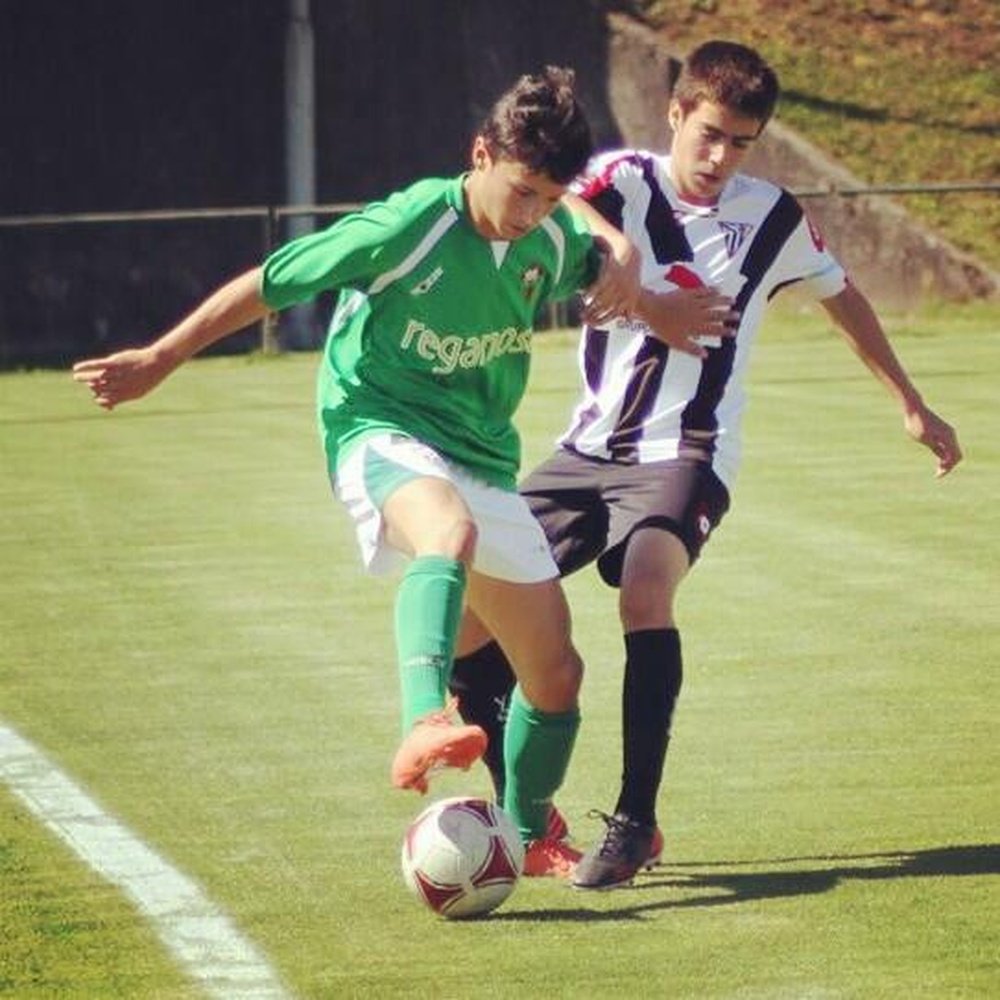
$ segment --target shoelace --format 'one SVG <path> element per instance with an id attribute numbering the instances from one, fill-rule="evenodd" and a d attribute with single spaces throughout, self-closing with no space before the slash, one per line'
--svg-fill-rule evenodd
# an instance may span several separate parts
<path id="1" fill-rule="evenodd" d="M 599 818 L 607 825 L 607 830 L 598 852 L 600 857 L 617 856 L 621 851 L 622 845 L 631 829 L 637 825 L 632 821 L 620 819 L 616 816 L 607 814 L 600 810 L 595 809 L 588 811 L 588 816 L 592 818 Z"/>

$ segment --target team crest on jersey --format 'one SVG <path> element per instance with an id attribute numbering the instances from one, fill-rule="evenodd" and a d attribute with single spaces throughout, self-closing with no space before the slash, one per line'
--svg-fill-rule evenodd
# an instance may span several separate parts
<path id="1" fill-rule="evenodd" d="M 755 227 L 749 223 L 720 221 L 719 226 L 722 231 L 727 255 L 731 258 L 735 256 L 747 238 Z"/>
<path id="2" fill-rule="evenodd" d="M 530 300 L 533 296 L 543 276 L 544 272 L 542 266 L 536 263 L 529 266 L 522 272 L 521 278 L 522 294 L 526 300 Z"/>
<path id="3" fill-rule="evenodd" d="M 416 296 L 427 294 L 442 276 L 444 272 L 443 267 L 437 266 L 430 274 L 417 284 L 410 289 L 410 294 Z"/>

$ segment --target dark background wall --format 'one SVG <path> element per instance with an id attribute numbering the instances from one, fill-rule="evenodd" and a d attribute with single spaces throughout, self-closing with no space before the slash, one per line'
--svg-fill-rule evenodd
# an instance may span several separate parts
<path id="1" fill-rule="evenodd" d="M 619 138 L 606 100 L 608 33 L 603 4 L 586 0 L 409 0 L 350 0 L 336 3 L 313 2 L 318 45 L 333 57 L 316 59 L 321 189 L 349 200 L 394 187 L 420 176 L 453 171 L 464 164 L 472 131 L 497 96 L 520 74 L 552 62 L 577 68 L 579 88 L 599 141 L 614 142 Z"/>
<path id="2" fill-rule="evenodd" d="M 166 328 L 226 278 L 259 262 L 271 242 L 288 234 L 267 230 L 259 218 L 7 227 L 2 218 L 50 213 L 285 205 L 285 50 L 291 0 L 0 0 L 0 367 L 67 364 L 76 358 L 144 341 Z M 464 168 L 471 135 L 495 97 L 520 74 L 550 62 L 573 66 L 600 146 L 624 143 L 665 149 L 664 90 L 669 58 L 657 35 L 626 14 L 625 0 L 313 0 L 318 203 L 366 201 L 427 175 L 455 174 Z M 809 205 L 844 264 L 865 277 L 865 289 L 881 306 L 906 305 L 928 296 L 958 300 L 996 294 L 999 278 L 916 225 L 886 199 L 826 198 Z M 775 120 L 747 166 L 793 188 L 856 187 L 860 183 Z M 323 308 L 282 318 L 280 338 L 287 347 L 313 346 L 322 339 Z M 241 351 L 260 342 L 257 330 L 215 348 Z"/>
<path id="3" fill-rule="evenodd" d="M 280 189 L 280 161 L 267 146 L 268 138 L 280 132 L 282 108 L 281 79 L 283 3 L 240 0 L 205 0 L 201 3 L 149 0 L 1 0 L 0 9 L 3 84 L 2 133 L 16 155 L 0 158 L 0 210 L 5 213 L 104 210 L 229 203 L 235 194 L 254 202 L 264 200 Z"/>
<path id="4" fill-rule="evenodd" d="M 284 134 L 284 58 L 288 3 L 273 0 L 0 0 L 0 216 L 279 204 L 285 201 Z M 311 0 L 316 55 L 317 201 L 360 201 L 379 196 L 422 175 L 458 173 L 464 167 L 471 134 L 495 96 L 518 76 L 547 62 L 573 65 L 600 142 L 619 139 L 607 102 L 607 27 L 603 4 L 590 0 Z M 258 221 L 197 221 L 0 228 L 0 366 L 67 363 L 76 357 L 148 339 L 172 322 L 224 279 L 259 261 L 264 249 L 264 231 Z M 239 350 L 257 335 L 227 345 Z"/>

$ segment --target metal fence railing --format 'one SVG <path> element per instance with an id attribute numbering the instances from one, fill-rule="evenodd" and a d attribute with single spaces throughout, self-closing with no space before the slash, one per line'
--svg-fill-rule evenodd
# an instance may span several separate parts
<path id="1" fill-rule="evenodd" d="M 24 233 L 45 228 L 54 228 L 66 231 L 88 226 L 134 226 L 151 224 L 195 222 L 246 222 L 259 224 L 260 258 L 280 243 L 282 224 L 287 220 L 304 217 L 332 219 L 358 209 L 363 202 L 326 202 L 300 205 L 271 205 L 97 212 L 0 215 L 0 233 L 18 231 Z M 791 189 L 801 199 L 857 198 L 871 196 L 894 196 L 991 193 L 1000 194 L 1000 181 L 967 181 L 957 182 L 853 186 L 831 185 Z M 278 348 L 275 321 L 272 316 L 262 324 L 259 335 L 261 349 L 270 352 Z M 560 304 L 549 311 L 548 321 L 552 325 L 564 325 L 568 314 L 566 304 Z"/>
<path id="2" fill-rule="evenodd" d="M 952 194 L 973 193 L 1000 193 L 1000 181 L 970 181 L 966 182 L 953 182 L 860 186 L 840 186 L 834 185 L 803 189 L 793 188 L 792 192 L 799 198 L 828 197 L 851 197 L 883 195 Z"/>
<path id="3" fill-rule="evenodd" d="M 261 219 L 265 249 L 273 245 L 280 219 L 303 216 L 334 216 L 348 213 L 363 206 L 364 202 L 333 202 L 303 205 L 218 207 L 198 209 L 177 209 L 12 215 L 0 215 L 0 229 L 87 224 L 199 220 L 216 219 Z M 969 193 L 1000 193 L 1000 181 L 968 181 L 956 182 L 858 186 L 826 185 L 809 188 L 792 188 L 792 193 L 800 198 Z"/>

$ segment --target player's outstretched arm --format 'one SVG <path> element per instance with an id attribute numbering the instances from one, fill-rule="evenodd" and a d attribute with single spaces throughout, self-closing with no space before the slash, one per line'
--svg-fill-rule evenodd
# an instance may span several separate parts
<path id="1" fill-rule="evenodd" d="M 120 351 L 105 357 L 85 360 L 73 366 L 73 379 L 90 387 L 96 404 L 109 410 L 121 403 L 140 398 L 150 392 L 186 360 L 213 343 L 263 318 L 269 312 L 260 295 L 261 268 L 254 268 L 222 286 L 172 329 L 146 347 Z"/>
<path id="2" fill-rule="evenodd" d="M 696 339 L 703 336 L 719 337 L 733 334 L 739 319 L 729 298 L 710 288 L 686 289 L 657 294 L 642 287 L 640 282 L 641 258 L 635 245 L 583 198 L 568 192 L 562 199 L 569 209 L 585 219 L 590 229 L 609 249 L 606 264 L 598 281 L 589 289 L 585 299 L 584 320 L 596 327 L 615 318 L 636 316 L 648 325 L 656 337 L 673 348 L 698 357 L 706 356 L 705 347 Z"/>
<path id="3" fill-rule="evenodd" d="M 954 429 L 926 405 L 897 358 L 868 299 L 852 285 L 848 284 L 841 292 L 822 303 L 855 352 L 902 406 L 905 431 L 915 440 L 927 447 L 937 458 L 937 476 L 947 475 L 962 458 L 962 452 Z"/>
<path id="4" fill-rule="evenodd" d="M 585 292 L 583 298 L 584 308 L 583 317 L 586 322 L 595 326 L 609 322 L 617 316 L 627 317 L 634 312 L 639 292 L 640 257 L 633 243 L 617 232 L 613 240 L 597 235 L 596 240 L 603 250 L 603 265 L 597 279 Z"/>
<path id="5" fill-rule="evenodd" d="M 674 349 L 701 358 L 707 355 L 706 347 L 700 338 L 717 338 L 736 335 L 740 314 L 733 309 L 731 299 L 709 286 L 656 293 L 644 288 L 637 304 L 636 315 L 647 324 L 655 337 Z"/>
<path id="6" fill-rule="evenodd" d="M 589 203 L 575 194 L 566 193 L 562 200 L 571 211 L 585 220 L 590 230 L 606 250 L 604 265 L 598 278 L 587 290 L 584 299 L 584 320 L 593 325 L 601 325 L 618 316 L 628 317 L 634 312 L 640 290 L 641 259 L 637 248 L 625 235 L 612 225 Z"/>

